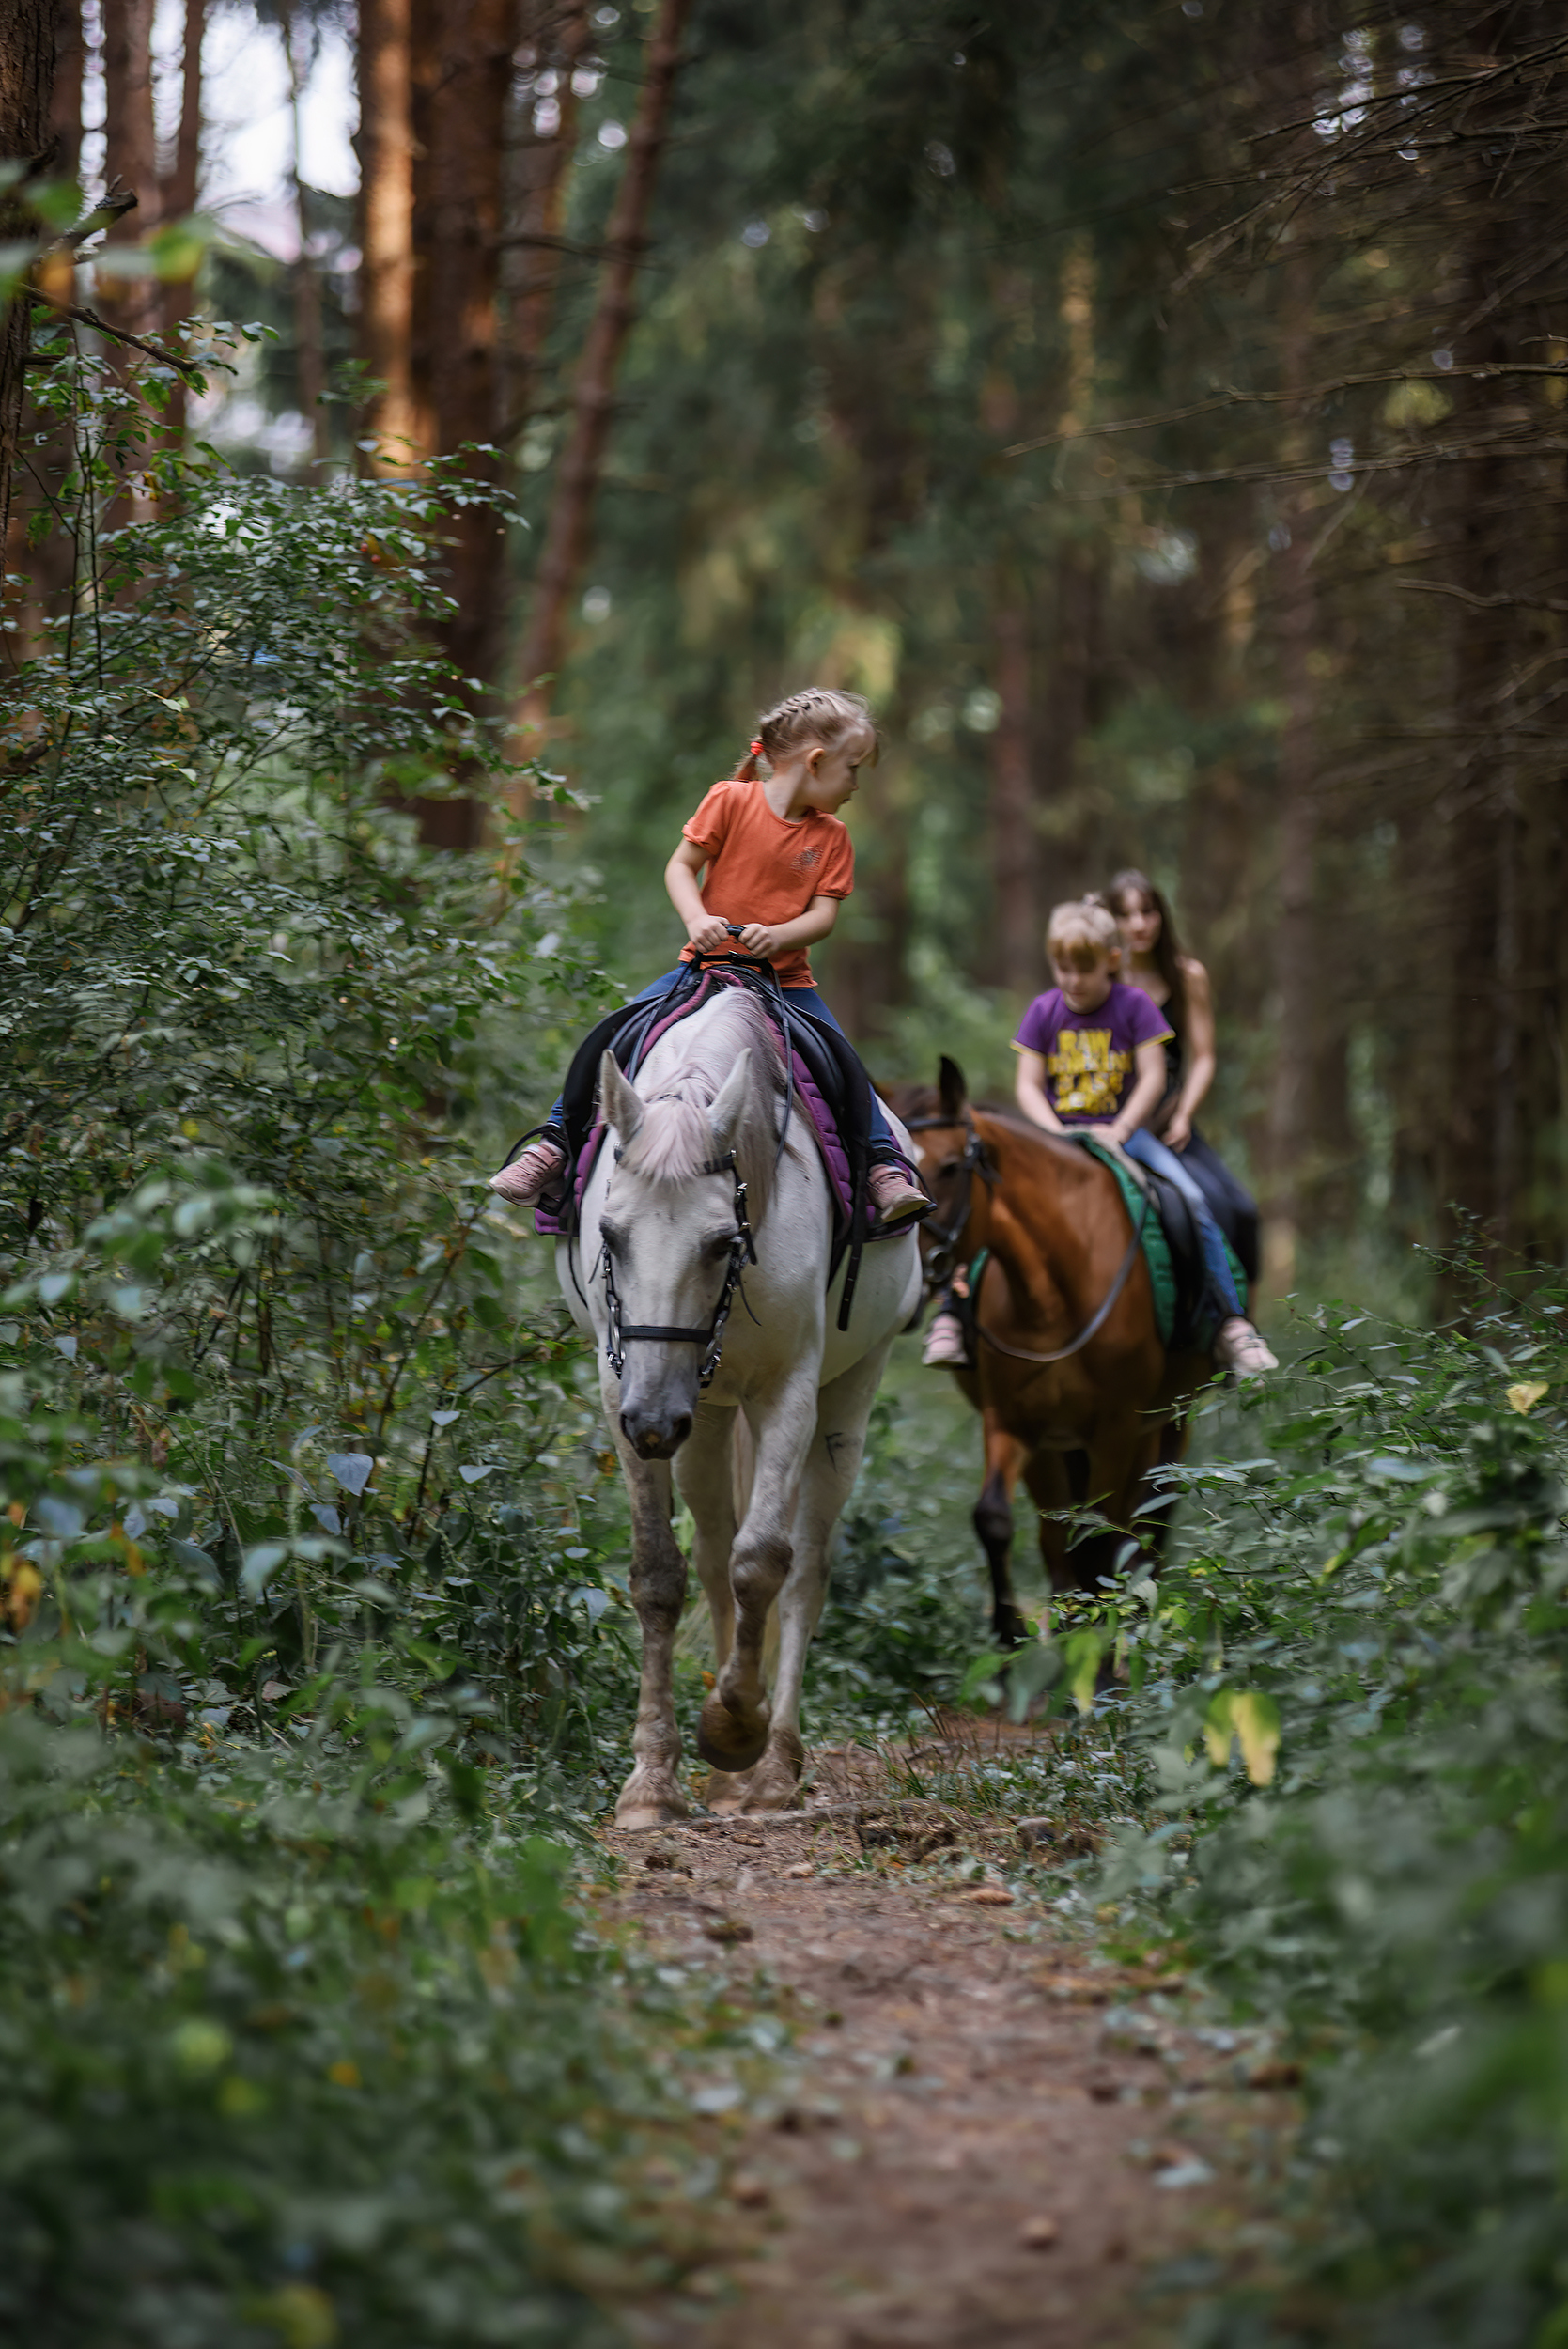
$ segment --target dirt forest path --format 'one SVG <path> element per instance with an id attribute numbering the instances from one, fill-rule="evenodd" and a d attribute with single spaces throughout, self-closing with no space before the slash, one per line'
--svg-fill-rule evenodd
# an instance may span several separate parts
<path id="1" fill-rule="evenodd" d="M 1236 2034 L 1205 2025 L 1191 1991 L 1066 1936 L 1037 1898 L 1009 1896 L 1005 1879 L 1021 1848 L 1016 1825 L 967 1822 L 931 1805 L 878 1805 L 863 1783 L 855 1801 L 822 1802 L 823 1807 L 774 1821 L 702 1822 L 651 1838 L 606 1838 L 626 1864 L 613 1913 L 671 1960 L 710 1962 L 727 1944 L 737 1987 L 771 1976 L 775 2009 L 793 2021 L 792 2074 L 782 2101 L 732 2121 L 723 2253 L 675 2295 L 632 2312 L 633 2337 L 654 2349 L 1107 2349 L 1171 2341 L 1192 2289 L 1255 2270 L 1272 2237 L 1265 2208 L 1295 2117 L 1281 2069 Z M 979 1857 L 986 1880 L 963 1877 Z"/>

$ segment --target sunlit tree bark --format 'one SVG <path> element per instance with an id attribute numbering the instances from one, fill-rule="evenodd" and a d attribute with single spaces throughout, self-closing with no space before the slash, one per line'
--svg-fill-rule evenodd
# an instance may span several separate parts
<path id="1" fill-rule="evenodd" d="M 367 407 L 365 437 L 375 440 L 378 452 L 368 459 L 373 470 L 401 474 L 429 452 L 420 440 L 411 387 L 414 257 L 411 0 L 359 0 L 361 306 L 360 356 L 377 387 Z"/>

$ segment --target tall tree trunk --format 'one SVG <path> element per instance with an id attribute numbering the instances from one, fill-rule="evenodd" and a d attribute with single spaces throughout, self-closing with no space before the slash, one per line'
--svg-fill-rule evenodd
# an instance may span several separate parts
<path id="1" fill-rule="evenodd" d="M 1001 706 L 999 721 L 991 739 L 992 759 L 991 818 L 998 965 L 1002 986 L 1014 994 L 1033 994 L 1042 973 L 1044 920 L 1039 902 L 1038 846 L 1032 782 L 1032 673 L 1029 610 L 1021 581 L 1010 574 L 1001 581 L 993 602 L 991 623 L 995 658 L 995 687 Z"/>
<path id="2" fill-rule="evenodd" d="M 1489 1250 L 1508 1247 L 1514 1236 L 1519 1167 L 1520 918 L 1522 832 L 1520 759 L 1513 711 L 1514 618 L 1506 598 L 1531 525 L 1514 502 L 1514 468 L 1497 457 L 1463 466 L 1453 477 L 1458 523 L 1454 582 L 1464 598 L 1455 620 L 1453 679 L 1454 783 L 1446 806 L 1446 965 L 1449 986 L 1444 1125 L 1438 1153 L 1443 1238 L 1451 1244 L 1463 1238 L 1467 1218 L 1482 1224 Z M 1516 186 L 1487 177 L 1472 193 L 1460 283 L 1454 357 L 1463 364 L 1505 364 L 1511 357 L 1509 286 L 1517 265 Z M 1457 377 L 1453 397 L 1460 426 L 1484 437 L 1506 396 L 1485 379 Z M 1523 44 L 1524 30 L 1506 10 L 1496 9 L 1474 25 L 1474 48 L 1500 64 L 1507 49 Z M 1488 120 L 1510 120 L 1514 96 L 1493 95 L 1467 117 L 1478 134 Z"/>
<path id="3" fill-rule="evenodd" d="M 547 131 L 534 127 L 538 101 L 530 97 L 520 145 L 515 204 L 516 232 L 505 241 L 516 259 L 506 275 L 509 325 L 503 398 L 506 438 L 520 431 L 533 405 L 554 308 L 554 292 L 559 278 L 568 169 L 576 146 L 579 101 L 573 76 L 589 48 L 589 30 L 586 0 L 569 0 L 560 8 L 550 0 L 536 0 L 529 10 L 531 43 L 538 69 L 557 74 L 554 129 Z"/>
<path id="4" fill-rule="evenodd" d="M 444 455 L 474 446 L 462 461 L 465 474 L 494 485 L 500 480 L 499 344 L 498 293 L 502 208 L 502 135 L 511 65 L 508 0 L 443 0 L 442 69 L 430 109 L 428 225 L 420 245 L 428 256 L 427 319 L 436 444 Z M 489 682 L 499 664 L 505 617 L 505 528 L 495 511 L 475 507 L 454 521 L 449 583 L 458 608 L 444 635 L 460 674 Z"/>
<path id="5" fill-rule="evenodd" d="M 55 143 L 50 176 L 74 179 L 79 177 L 82 131 L 82 101 L 85 49 L 80 0 L 54 0 L 54 84 L 49 124 Z"/>
<path id="6" fill-rule="evenodd" d="M 50 0 L 0 0 L 0 159 L 41 158 L 49 144 L 55 53 L 54 13 Z M 24 395 L 32 305 L 24 297 L 11 301 L 0 319 L 0 550 L 9 556 L 9 522 Z M 0 242 L 26 240 L 33 226 L 24 204 L 8 192 L 0 191 Z"/>
<path id="7" fill-rule="evenodd" d="M 291 271 L 296 359 L 296 381 L 302 412 L 312 428 L 312 455 L 318 469 L 330 457 L 330 426 L 322 397 L 326 389 L 320 286 L 309 246 L 311 231 L 302 170 L 301 106 L 303 83 L 298 51 L 298 22 L 294 8 L 285 0 L 279 19 L 290 94 L 290 182 L 295 210 L 298 251 Z"/>
<path id="8" fill-rule="evenodd" d="M 1281 552 L 1277 624 L 1278 656 L 1284 720 L 1278 766 L 1279 885 L 1273 963 L 1277 1031 L 1269 1123 L 1271 1193 L 1265 1240 L 1265 1274 L 1271 1286 L 1286 1292 L 1294 1285 L 1308 1182 L 1312 1084 L 1313 990 L 1317 973 L 1314 909 L 1318 817 L 1314 683 L 1310 663 L 1318 622 L 1308 495 L 1304 490 L 1282 506 L 1290 543 Z M 1311 360 L 1312 288 L 1309 259 L 1299 249 L 1284 264 L 1281 386 L 1290 394 L 1305 391 Z M 1285 437 L 1286 463 L 1301 460 L 1307 437 L 1297 411 Z"/>
<path id="9" fill-rule="evenodd" d="M 1280 517 L 1287 541 L 1279 553 L 1276 637 L 1283 716 L 1277 780 L 1279 884 L 1273 962 L 1277 1036 L 1269 1107 L 1268 1184 L 1263 1253 L 1265 1281 L 1281 1292 L 1294 1285 L 1309 1184 L 1313 1083 L 1314 988 L 1328 982 L 1318 962 L 1315 907 L 1319 808 L 1315 685 L 1311 662 L 1319 623 L 1312 531 L 1312 490 L 1305 482 L 1280 499 Z M 1315 288 L 1303 219 L 1284 231 L 1291 239 L 1279 276 L 1281 388 L 1291 400 L 1281 451 L 1287 469 L 1304 464 L 1310 451 L 1305 399 L 1313 360 Z M 1281 20 L 1277 34 L 1288 45 L 1277 86 L 1293 111 L 1314 84 L 1319 30 L 1316 0 L 1304 0 Z"/>
<path id="10" fill-rule="evenodd" d="M 360 217 L 361 266 L 360 357 L 379 387 L 368 405 L 365 435 L 379 444 L 369 462 L 374 471 L 402 475 L 430 452 L 419 442 L 411 388 L 414 253 L 411 0 L 359 0 L 359 74 L 361 126 L 357 141 L 361 171 Z"/>
<path id="11" fill-rule="evenodd" d="M 595 316 L 586 337 L 575 381 L 571 427 L 560 464 L 530 615 L 518 665 L 523 692 L 517 717 L 521 729 L 541 730 L 550 708 L 551 677 L 559 668 L 565 645 L 569 603 L 587 552 L 593 506 L 608 437 L 616 371 L 632 319 L 636 275 L 646 241 L 646 226 L 665 136 L 690 0 L 661 0 L 607 238 L 609 255 Z"/>
<path id="12" fill-rule="evenodd" d="M 206 0 L 184 0 L 180 107 L 172 168 L 163 185 L 161 217 L 169 220 L 186 220 L 197 210 L 202 116 L 202 51 L 205 29 Z M 192 290 L 189 281 L 166 284 L 163 290 L 163 326 L 165 342 L 175 348 L 180 324 L 192 308 Z M 183 378 L 176 378 L 165 412 L 169 432 L 177 446 L 183 444 L 187 420 L 188 391 Z"/>
<path id="13" fill-rule="evenodd" d="M 135 193 L 137 208 L 109 233 L 108 242 L 136 242 L 157 226 L 162 213 L 153 111 L 151 49 L 155 0 L 102 0 L 105 92 L 105 180 L 111 187 L 117 179 Z M 160 304 L 156 282 L 150 276 L 101 283 L 99 298 L 117 324 L 143 335 L 155 331 Z"/>

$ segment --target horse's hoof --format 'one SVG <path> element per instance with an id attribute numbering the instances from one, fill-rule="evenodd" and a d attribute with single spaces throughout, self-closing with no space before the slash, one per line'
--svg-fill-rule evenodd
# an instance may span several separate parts
<path id="1" fill-rule="evenodd" d="M 768 1750 L 750 1778 L 743 1807 L 748 1813 L 787 1811 L 796 1805 L 800 1780 L 803 1767 L 803 1749 L 798 1736 L 787 1732 L 771 1739 Z"/>
<path id="2" fill-rule="evenodd" d="M 725 1773 L 716 1769 L 710 1773 L 703 1791 L 702 1800 L 716 1816 L 737 1816 L 745 1809 L 753 1781 L 753 1773 Z"/>
<path id="3" fill-rule="evenodd" d="M 700 1755 L 717 1770 L 732 1774 L 748 1770 L 760 1760 L 768 1746 L 770 1710 L 765 1701 L 749 1724 L 724 1704 L 716 1688 L 708 1693 L 701 1712 L 696 1742 Z"/>
<path id="4" fill-rule="evenodd" d="M 622 1790 L 616 1803 L 615 1825 L 617 1830 L 629 1833 L 649 1832 L 691 1817 L 691 1806 L 679 1785 L 660 1786 L 636 1782 L 634 1778 Z"/>

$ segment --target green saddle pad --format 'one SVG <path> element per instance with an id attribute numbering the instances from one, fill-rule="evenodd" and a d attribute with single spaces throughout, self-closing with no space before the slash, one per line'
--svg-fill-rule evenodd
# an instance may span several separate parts
<path id="1" fill-rule="evenodd" d="M 1177 1287 L 1170 1246 L 1152 1201 L 1147 1214 L 1143 1217 L 1141 1244 L 1153 1288 L 1158 1330 L 1163 1344 L 1169 1347 L 1176 1321 Z M 1144 1195 L 1114 1152 L 1086 1134 L 1075 1133 L 1069 1137 L 1111 1169 L 1134 1229 L 1143 1210 Z M 1248 1302 L 1248 1282 L 1234 1251 L 1226 1240 L 1226 1252 L 1244 1313 Z M 1218 1325 L 1211 1315 L 1193 1333 L 1200 1350 L 1208 1350 Z"/>

